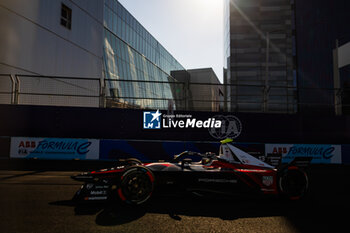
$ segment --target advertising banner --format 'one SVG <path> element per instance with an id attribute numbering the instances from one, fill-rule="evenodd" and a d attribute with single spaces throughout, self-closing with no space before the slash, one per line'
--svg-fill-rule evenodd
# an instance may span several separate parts
<path id="1" fill-rule="evenodd" d="M 342 163 L 345 164 L 350 164 L 350 144 L 343 144 L 342 147 Z"/>
<path id="2" fill-rule="evenodd" d="M 266 155 L 278 154 L 282 155 L 282 163 L 288 163 L 292 161 L 296 157 L 312 157 L 311 163 L 318 164 L 341 164 L 342 160 L 341 145 L 319 144 L 265 144 L 265 151 Z"/>
<path id="3" fill-rule="evenodd" d="M 58 138 L 43 138 L 21 137 L 11 137 L 10 158 L 27 158 L 50 159 L 79 159 L 84 160 L 86 159 L 95 160 L 99 159 L 99 140 L 95 139 L 80 139 Z"/>
<path id="4" fill-rule="evenodd" d="M 193 151 L 203 153 L 207 152 L 211 152 L 218 153 L 219 149 L 220 143 L 214 142 L 195 142 L 173 141 L 151 141 L 143 140 L 145 141 L 137 140 L 113 140 L 108 139 L 104 140 L 100 140 L 100 159 L 105 160 L 112 160 L 130 158 L 136 158 L 145 161 L 169 160 L 173 159 L 174 155 L 178 154 L 184 151 Z"/>

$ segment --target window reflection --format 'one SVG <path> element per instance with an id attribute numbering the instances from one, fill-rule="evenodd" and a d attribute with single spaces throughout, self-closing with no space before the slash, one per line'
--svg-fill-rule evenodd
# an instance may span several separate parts
<path id="1" fill-rule="evenodd" d="M 105 37 L 104 44 L 104 57 L 106 85 L 110 90 L 111 97 L 115 98 L 119 101 L 145 108 L 166 108 L 168 104 L 167 99 L 174 99 L 174 95 L 172 92 L 171 84 L 159 83 L 153 81 L 170 82 L 176 81 L 170 75 L 170 71 L 175 70 L 183 70 L 184 68 L 155 40 L 153 36 L 148 33 L 132 15 L 116 0 L 106 0 L 104 10 L 104 24 L 105 28 L 104 33 Z M 151 81 L 149 82 L 140 82 L 138 81 Z"/>

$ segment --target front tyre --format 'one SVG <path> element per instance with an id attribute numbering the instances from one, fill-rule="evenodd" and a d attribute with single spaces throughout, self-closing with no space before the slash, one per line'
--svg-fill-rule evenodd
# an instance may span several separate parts
<path id="1" fill-rule="evenodd" d="M 118 194 L 120 199 L 125 202 L 129 204 L 139 205 L 147 201 L 151 196 L 153 191 L 154 185 L 154 176 L 152 172 L 148 168 L 141 166 L 132 166 L 127 168 L 121 177 L 120 184 L 118 190 Z"/>
<path id="2" fill-rule="evenodd" d="M 308 177 L 306 173 L 302 170 L 300 168 L 296 167 L 292 166 L 294 167 L 289 167 L 283 170 L 280 174 L 279 179 L 279 184 L 278 182 L 280 192 L 283 196 L 290 200 L 298 200 L 304 197 L 308 190 Z"/>

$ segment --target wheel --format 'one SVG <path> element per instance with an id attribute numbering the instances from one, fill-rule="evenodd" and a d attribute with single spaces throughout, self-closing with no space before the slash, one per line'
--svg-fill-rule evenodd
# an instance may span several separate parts
<path id="1" fill-rule="evenodd" d="M 139 160 L 135 158 L 130 158 L 126 159 L 122 159 L 118 160 L 118 165 L 130 166 L 137 165 L 142 165 L 142 162 Z"/>
<path id="2" fill-rule="evenodd" d="M 304 171 L 297 167 L 288 167 L 281 172 L 279 179 L 279 189 L 282 195 L 287 198 L 291 200 L 298 200 L 305 196 L 308 190 L 308 177 L 306 173 Z"/>
<path id="3" fill-rule="evenodd" d="M 150 197 L 153 191 L 154 185 L 154 176 L 152 172 L 148 168 L 141 166 L 131 166 L 125 171 L 121 177 L 120 184 L 118 188 L 118 194 L 120 199 L 128 204 L 132 204 L 139 205 L 147 201 Z"/>
<path id="4" fill-rule="evenodd" d="M 124 161 L 128 164 L 126 165 L 132 165 L 130 166 L 135 165 L 142 165 L 142 162 L 139 160 L 135 158 L 129 158 Z"/>

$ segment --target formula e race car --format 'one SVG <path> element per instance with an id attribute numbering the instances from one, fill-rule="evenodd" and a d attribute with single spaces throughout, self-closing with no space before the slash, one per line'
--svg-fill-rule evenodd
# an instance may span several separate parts
<path id="1" fill-rule="evenodd" d="M 257 194 L 280 195 L 289 199 L 294 200 L 302 198 L 308 192 L 308 177 L 304 168 L 309 164 L 311 159 L 303 157 L 296 158 L 293 162 L 275 168 L 268 164 L 235 147 L 231 139 L 222 140 L 218 155 L 211 153 L 202 154 L 186 151 L 174 157 L 173 161 L 169 162 L 165 162 L 143 163 L 136 159 L 127 159 L 121 162 L 115 167 L 96 171 L 86 172 L 72 177 L 72 179 L 84 182 L 84 183 L 75 195 L 73 200 L 81 202 L 90 201 L 105 201 L 114 199 L 118 199 L 129 204 L 133 204 L 138 205 L 146 202 L 152 195 L 158 191 L 164 191 L 172 194 L 180 192 L 190 192 L 202 195 L 210 193 L 219 194 Z M 189 156 L 198 156 L 201 158 L 200 162 L 193 162 Z"/>

